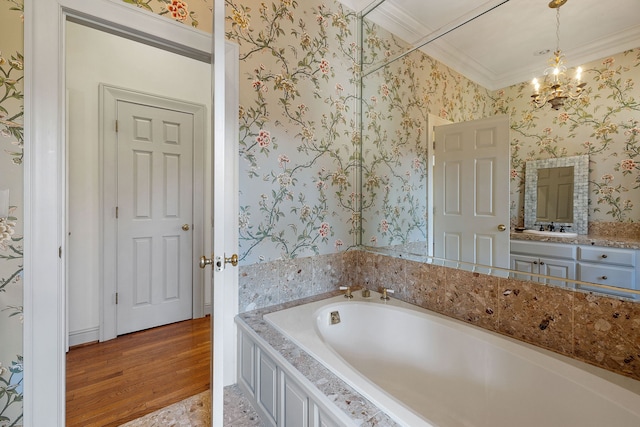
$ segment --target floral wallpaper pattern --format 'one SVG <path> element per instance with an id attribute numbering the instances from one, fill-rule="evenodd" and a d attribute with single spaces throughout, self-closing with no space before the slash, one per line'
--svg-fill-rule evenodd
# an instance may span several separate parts
<path id="1" fill-rule="evenodd" d="M 455 122 L 477 119 L 497 114 L 509 114 L 511 119 L 511 225 L 522 225 L 524 218 L 524 187 L 525 165 L 528 160 L 589 154 L 590 158 L 590 196 L 589 221 L 621 223 L 640 221 L 639 125 L 640 89 L 637 82 L 640 77 L 640 49 L 633 49 L 583 66 L 583 78 L 587 83 L 586 92 L 580 100 L 568 103 L 558 113 L 547 106 L 537 109 L 530 104 L 531 85 L 527 82 L 496 91 L 490 91 L 419 51 L 415 51 L 367 75 L 367 67 L 370 63 L 374 68 L 406 49 L 402 42 L 376 25 L 366 23 L 364 34 L 363 134 L 363 236 L 362 243 L 369 246 L 404 247 L 424 250 L 429 217 L 426 207 L 427 176 L 420 167 L 426 160 L 427 153 L 425 129 L 427 112 Z"/>
<path id="2" fill-rule="evenodd" d="M 22 334 L 23 305 L 22 270 L 23 251 L 22 244 L 22 204 L 23 114 L 23 39 L 23 0 L 3 0 L 0 4 L 0 190 L 9 190 L 10 198 L 9 218 L 0 218 L 0 338 L 0 418 L 0 426 L 13 426 L 21 424 L 23 391 Z"/>
<path id="3" fill-rule="evenodd" d="M 491 100 L 484 88 L 418 50 L 368 74 L 367 69 L 375 69 L 380 63 L 411 47 L 380 27 L 365 21 L 363 59 L 363 122 L 362 149 L 363 161 L 362 244 L 370 246 L 396 247 L 400 245 L 414 253 L 420 248 L 424 252 L 429 218 L 427 210 L 427 162 L 429 150 L 427 146 L 427 116 L 432 114 L 454 122 L 477 119 L 491 115 Z"/>
<path id="4" fill-rule="evenodd" d="M 356 131 L 356 109 L 355 86 L 357 79 L 355 33 L 356 15 L 335 2 L 299 2 L 292 0 L 268 2 L 227 0 L 227 38 L 240 45 L 240 258 L 247 264 L 264 261 L 330 253 L 345 250 L 354 245 L 357 231 L 358 191 L 354 181 L 357 175 L 359 135 Z"/>
<path id="5" fill-rule="evenodd" d="M 511 117 L 512 157 L 511 187 L 512 220 L 521 224 L 523 219 L 523 196 L 525 165 L 527 160 L 588 154 L 590 159 L 590 198 L 589 221 L 612 222 L 640 222 L 640 125 L 640 47 L 620 53 L 582 66 L 584 70 L 583 78 L 587 83 L 586 92 L 580 100 L 568 102 L 563 109 L 556 111 L 546 106 L 537 110 L 530 105 L 531 85 L 527 83 L 512 86 L 493 94 L 496 113 L 509 113 Z"/>

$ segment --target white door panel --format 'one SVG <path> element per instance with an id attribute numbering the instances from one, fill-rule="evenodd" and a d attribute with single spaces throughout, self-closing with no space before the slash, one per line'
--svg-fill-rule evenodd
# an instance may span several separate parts
<path id="1" fill-rule="evenodd" d="M 434 256 L 448 260 L 508 268 L 509 263 L 509 123 L 507 115 L 435 127 L 435 149 L 433 199 L 434 211 Z M 499 225 L 504 225 L 507 230 L 499 231 Z"/>
<path id="2" fill-rule="evenodd" d="M 117 103 L 118 131 L 118 163 L 117 170 L 118 216 L 117 287 L 118 295 L 117 316 L 117 334 L 121 334 L 192 318 L 192 251 L 193 193 L 192 170 L 194 125 L 192 114 L 123 101 Z"/>

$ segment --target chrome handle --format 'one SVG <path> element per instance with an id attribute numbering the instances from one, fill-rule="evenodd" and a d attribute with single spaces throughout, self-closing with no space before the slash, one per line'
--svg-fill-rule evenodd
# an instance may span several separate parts
<path id="1" fill-rule="evenodd" d="M 498 230 L 502 232 L 506 230 L 506 226 L 503 224 L 499 224 L 497 228 L 498 228 Z"/>
<path id="2" fill-rule="evenodd" d="M 202 256 L 200 259 L 199 263 L 199 267 L 204 269 L 207 265 L 211 265 L 213 262 L 213 254 L 211 258 L 206 258 L 206 256 Z"/>
<path id="3" fill-rule="evenodd" d="M 182 225 L 182 230 L 185 231 L 189 231 L 190 229 L 190 228 L 189 224 L 186 224 Z"/>

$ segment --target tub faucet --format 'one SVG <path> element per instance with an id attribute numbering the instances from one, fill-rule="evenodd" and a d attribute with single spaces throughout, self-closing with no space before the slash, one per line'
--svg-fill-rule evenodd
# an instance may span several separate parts
<path id="1" fill-rule="evenodd" d="M 340 288 L 338 289 L 346 291 L 344 295 L 345 298 L 349 299 L 353 298 L 353 296 L 351 292 L 351 288 L 347 286 L 340 286 Z"/>
<path id="2" fill-rule="evenodd" d="M 388 293 L 393 294 L 394 292 L 394 290 L 386 288 L 382 288 L 382 297 L 381 295 L 380 299 L 386 301 L 390 300 L 390 298 L 388 295 Z"/>

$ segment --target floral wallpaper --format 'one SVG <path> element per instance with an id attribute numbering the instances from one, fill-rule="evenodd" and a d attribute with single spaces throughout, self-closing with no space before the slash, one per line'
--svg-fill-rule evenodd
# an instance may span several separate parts
<path id="1" fill-rule="evenodd" d="M 512 141 L 511 203 L 513 223 L 522 224 L 525 164 L 527 160 L 588 154 L 590 161 L 590 192 L 589 221 L 623 223 L 640 222 L 640 125 L 640 47 L 583 65 L 583 80 L 587 82 L 586 92 L 579 100 L 570 102 L 557 112 L 548 106 L 535 110 L 529 102 L 532 89 L 530 83 L 522 83 L 497 92 L 492 96 L 496 113 L 509 113 L 511 117 Z"/>
<path id="2" fill-rule="evenodd" d="M 294 0 L 283 0 L 271 2 L 227 0 L 227 38 L 240 45 L 240 258 L 245 264 L 280 259 L 286 259 L 344 251 L 355 244 L 358 224 L 358 190 L 355 185 L 358 169 L 358 152 L 359 136 L 356 130 L 356 109 L 355 84 L 357 80 L 355 32 L 357 22 L 356 15 L 335 2 L 298 2 Z"/>
<path id="3" fill-rule="evenodd" d="M 456 122 L 486 117 L 492 113 L 491 102 L 486 89 L 418 50 L 390 63 L 374 72 L 368 73 L 368 69 L 376 69 L 378 64 L 411 47 L 376 25 L 365 21 L 363 65 L 364 74 L 362 94 L 363 102 L 363 123 L 362 148 L 363 162 L 362 179 L 363 191 L 362 214 L 363 244 L 369 246 L 402 247 L 414 253 L 425 252 L 429 217 L 427 210 L 427 162 L 429 150 L 427 146 L 427 116 L 431 114 Z"/>
<path id="4" fill-rule="evenodd" d="M 23 226 L 22 215 L 23 170 L 22 166 L 23 152 L 23 14 L 23 0 L 1 0 L 0 5 L 0 190 L 9 190 L 10 198 L 9 218 L 0 218 L 0 426 L 9 426 L 20 425 L 22 418 L 23 379 L 22 349 L 23 289 L 21 280 L 23 263 L 22 230 Z"/>
<path id="5" fill-rule="evenodd" d="M 590 158 L 590 186 L 589 222 L 624 223 L 640 221 L 639 127 L 640 89 L 637 82 L 640 78 L 640 49 L 629 50 L 583 66 L 583 80 L 587 82 L 586 92 L 580 100 L 568 103 L 562 110 L 556 111 L 547 106 L 537 109 L 530 104 L 531 85 L 527 82 L 496 91 L 490 91 L 419 51 L 415 51 L 371 73 L 367 73 L 367 66 L 374 69 L 407 48 L 404 43 L 374 24 L 365 23 L 364 38 L 363 120 L 363 210 L 362 214 L 363 244 L 396 248 L 400 246 L 414 253 L 423 252 L 429 218 L 426 206 L 427 180 L 424 167 L 427 154 L 425 127 L 428 112 L 454 122 L 483 118 L 497 114 L 509 114 L 511 119 L 511 225 L 522 225 L 524 220 L 524 187 L 525 165 L 528 160 L 589 154 Z"/>

